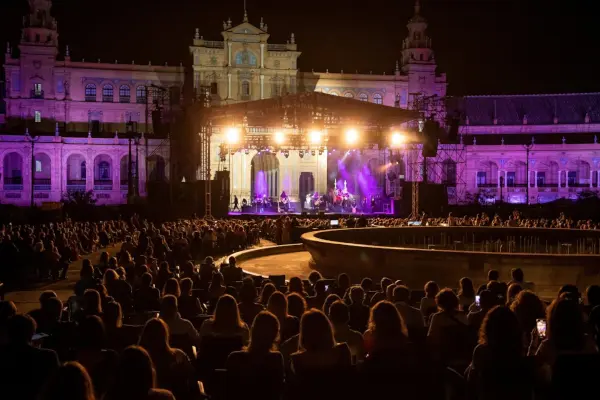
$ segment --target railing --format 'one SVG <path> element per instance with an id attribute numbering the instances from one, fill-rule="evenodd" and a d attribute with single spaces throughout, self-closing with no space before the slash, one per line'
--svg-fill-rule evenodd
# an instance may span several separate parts
<path id="1" fill-rule="evenodd" d="M 109 191 L 113 190 L 113 184 L 112 180 L 94 180 L 94 190 L 99 191 Z"/>
<path id="2" fill-rule="evenodd" d="M 7 185 L 23 185 L 23 178 L 21 177 L 4 177 L 4 184 Z"/>
<path id="3" fill-rule="evenodd" d="M 33 185 L 34 191 L 50 191 L 51 189 L 51 179 L 45 179 L 37 178 L 39 179 L 34 179 Z"/>
<path id="4" fill-rule="evenodd" d="M 119 102 L 122 103 L 128 103 L 132 102 L 129 100 L 131 100 L 130 96 L 122 96 L 119 98 Z"/>
<path id="5" fill-rule="evenodd" d="M 536 186 L 543 188 L 558 188 L 558 183 L 545 183 L 541 184 L 539 184 Z"/>
<path id="6" fill-rule="evenodd" d="M 287 51 L 288 49 L 288 45 L 286 44 L 267 44 L 267 50 L 270 51 Z"/>
<path id="7" fill-rule="evenodd" d="M 121 179 L 120 182 L 120 190 L 128 190 L 129 186 L 129 180 L 127 179 Z"/>
<path id="8" fill-rule="evenodd" d="M 86 189 L 86 180 L 84 179 L 82 180 L 67 180 L 67 188 L 68 190 L 81 191 L 85 191 Z"/>
<path id="9" fill-rule="evenodd" d="M 114 96 L 103 95 L 102 100 L 103 98 L 103 102 L 114 102 Z"/>
<path id="10" fill-rule="evenodd" d="M 225 45 L 223 41 L 207 41 L 205 40 L 203 44 L 204 47 L 213 48 L 218 48 L 223 49 Z"/>
<path id="11" fill-rule="evenodd" d="M 479 188 L 493 188 L 498 187 L 498 184 L 496 183 L 478 183 L 477 186 Z"/>
<path id="12" fill-rule="evenodd" d="M 85 98 L 85 102 L 95 102 L 97 101 L 97 97 L 96 95 L 92 96 L 90 95 L 86 95 Z"/>
<path id="13" fill-rule="evenodd" d="M 35 89 L 32 89 L 30 93 L 30 97 L 34 99 L 43 99 L 44 97 L 44 92 L 43 90 L 38 92 L 37 93 Z"/>
<path id="14" fill-rule="evenodd" d="M 143 97 L 140 96 L 136 97 L 136 103 L 139 104 L 146 104 L 146 98 L 145 96 Z"/>

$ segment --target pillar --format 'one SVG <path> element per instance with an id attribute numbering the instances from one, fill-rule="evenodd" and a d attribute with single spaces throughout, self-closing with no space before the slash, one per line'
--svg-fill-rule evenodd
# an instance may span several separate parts
<path id="1" fill-rule="evenodd" d="M 538 172 L 536 169 L 534 172 L 534 187 L 538 188 Z"/>
<path id="2" fill-rule="evenodd" d="M 503 171 L 499 170 L 497 172 L 497 186 L 499 189 L 500 185 L 500 180 L 502 172 Z"/>
<path id="3" fill-rule="evenodd" d="M 589 182 L 589 186 L 590 188 L 592 187 L 593 179 L 593 171 L 591 171 L 590 174 Z"/>
<path id="4" fill-rule="evenodd" d="M 232 74 L 230 73 L 228 73 L 228 80 L 227 95 L 227 99 L 231 99 L 232 95 L 231 94 L 231 82 Z"/>
<path id="5" fill-rule="evenodd" d="M 560 189 L 561 185 L 561 179 L 562 171 L 560 170 L 558 170 L 558 186 Z"/>
<path id="6" fill-rule="evenodd" d="M 232 44 L 231 42 L 227 42 L 228 48 L 228 66 L 231 66 L 232 54 Z"/>
<path id="7" fill-rule="evenodd" d="M 564 171 L 565 179 L 565 183 L 567 188 L 569 187 L 569 183 L 568 170 L 566 170 Z"/>
<path id="8" fill-rule="evenodd" d="M 265 77 L 262 73 L 260 76 L 260 98 L 261 100 L 264 99 L 264 77 Z"/>
<path id="9" fill-rule="evenodd" d="M 95 178 L 94 173 L 94 158 L 93 154 L 89 154 L 86 158 L 86 191 L 88 191 L 93 190 L 94 186 L 94 182 Z"/>
<path id="10" fill-rule="evenodd" d="M 264 68 L 264 48 L 265 44 L 263 43 L 261 43 L 260 46 L 260 60 L 261 58 L 260 64 L 260 68 Z"/>
<path id="11" fill-rule="evenodd" d="M 506 169 L 504 172 L 504 187 L 507 187 L 507 175 L 508 171 Z"/>

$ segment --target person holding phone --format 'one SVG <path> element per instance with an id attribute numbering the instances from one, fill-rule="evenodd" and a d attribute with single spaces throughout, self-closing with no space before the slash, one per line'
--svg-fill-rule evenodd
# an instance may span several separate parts
<path id="1" fill-rule="evenodd" d="M 598 353 L 598 349 L 592 337 L 585 332 L 585 325 L 582 311 L 578 302 L 565 295 L 561 295 L 561 297 L 557 299 L 548 307 L 547 312 L 546 324 L 541 320 L 536 321 L 535 332 L 532 332 L 529 354 L 535 356 L 541 364 L 551 367 L 554 365 L 557 356 L 564 354 L 593 354 Z"/>

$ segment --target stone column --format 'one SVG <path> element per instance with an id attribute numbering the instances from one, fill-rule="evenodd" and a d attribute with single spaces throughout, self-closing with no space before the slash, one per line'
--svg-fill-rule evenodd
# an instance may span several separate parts
<path id="1" fill-rule="evenodd" d="M 537 188 L 538 186 L 538 172 L 536 169 L 534 172 L 534 187 Z"/>
<path id="2" fill-rule="evenodd" d="M 264 77 L 265 77 L 262 73 L 260 76 L 260 98 L 261 100 L 264 99 Z"/>
<path id="3" fill-rule="evenodd" d="M 499 189 L 500 185 L 500 180 L 502 172 L 503 171 L 499 170 L 497 172 L 497 186 Z"/>
<path id="4" fill-rule="evenodd" d="M 506 169 L 504 172 L 504 187 L 507 187 L 508 182 L 507 181 L 507 175 L 508 171 Z"/>
<path id="5" fill-rule="evenodd" d="M 593 179 L 593 171 L 590 171 L 589 184 L 590 189 L 592 187 Z"/>
<path id="6" fill-rule="evenodd" d="M 232 74 L 230 73 L 228 73 L 228 80 L 227 95 L 227 99 L 231 99 L 231 82 Z"/>
<path id="7" fill-rule="evenodd" d="M 565 173 L 565 182 L 567 189 L 569 186 L 569 181 L 568 172 L 570 171 L 566 170 L 564 171 Z"/>
<path id="8" fill-rule="evenodd" d="M 264 68 L 264 48 L 265 44 L 263 43 L 261 43 L 260 46 L 260 56 L 261 60 L 260 64 L 260 68 Z"/>
<path id="9" fill-rule="evenodd" d="M 94 171 L 94 158 L 93 154 L 88 153 L 88 155 L 86 158 L 86 191 L 93 190 L 94 186 L 94 178 L 95 180 Z"/>
<path id="10" fill-rule="evenodd" d="M 562 172 L 560 169 L 558 172 L 558 186 L 560 189 L 561 185 L 561 178 Z"/>
<path id="11" fill-rule="evenodd" d="M 228 66 L 231 66 L 232 52 L 232 44 L 231 42 L 227 42 L 228 48 Z"/>

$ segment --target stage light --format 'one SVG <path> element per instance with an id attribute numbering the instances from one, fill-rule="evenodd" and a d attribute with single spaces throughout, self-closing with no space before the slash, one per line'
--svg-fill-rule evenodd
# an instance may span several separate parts
<path id="1" fill-rule="evenodd" d="M 249 155 L 250 150 L 246 148 L 244 151 L 245 155 Z"/>
<path id="2" fill-rule="evenodd" d="M 319 149 L 319 155 L 322 155 L 324 151 L 324 149 L 325 148 L 321 147 Z"/>
<path id="3" fill-rule="evenodd" d="M 316 153 L 315 150 L 312 150 L 311 152 L 311 156 L 315 156 Z"/>
<path id="4" fill-rule="evenodd" d="M 399 132 L 393 132 L 391 136 L 391 146 L 395 147 L 400 145 L 404 143 L 405 142 L 405 138 L 403 134 Z"/>
<path id="5" fill-rule="evenodd" d="M 240 132 L 239 128 L 231 127 L 226 130 L 226 140 L 229 145 L 239 143 L 241 137 L 240 136 Z"/>
<path id="6" fill-rule="evenodd" d="M 320 144 L 321 142 L 321 137 L 322 135 L 320 131 L 315 130 L 310 132 L 310 142 L 313 144 Z"/>
<path id="7" fill-rule="evenodd" d="M 273 141 L 274 139 L 275 144 L 280 145 L 284 143 L 285 141 L 285 135 L 284 133 L 280 131 L 276 131 L 273 136 Z"/>
<path id="8" fill-rule="evenodd" d="M 304 157 L 304 152 L 305 151 L 301 150 L 299 152 L 299 157 L 302 158 Z"/>
<path id="9" fill-rule="evenodd" d="M 355 129 L 350 129 L 345 132 L 345 140 L 348 145 L 353 145 L 357 143 L 359 138 L 359 134 L 357 130 Z"/>
<path id="10" fill-rule="evenodd" d="M 287 158 L 289 157 L 289 152 L 288 150 L 284 150 L 283 153 L 284 157 Z"/>

